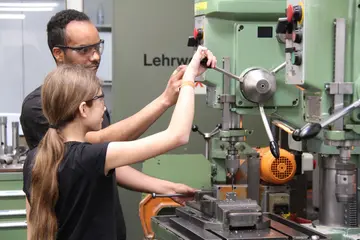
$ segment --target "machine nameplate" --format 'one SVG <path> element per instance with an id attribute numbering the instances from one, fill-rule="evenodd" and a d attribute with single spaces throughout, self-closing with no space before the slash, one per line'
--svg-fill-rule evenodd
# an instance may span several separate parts
<path id="1" fill-rule="evenodd" d="M 306 96 L 305 107 L 306 111 L 305 120 L 309 122 L 317 122 L 321 121 L 321 97 L 319 96 Z"/>

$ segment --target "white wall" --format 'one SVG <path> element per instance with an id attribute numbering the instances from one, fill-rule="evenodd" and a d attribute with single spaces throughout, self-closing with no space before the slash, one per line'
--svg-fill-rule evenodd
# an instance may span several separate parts
<path id="1" fill-rule="evenodd" d="M 65 0 L 51 0 L 51 2 L 55 2 L 59 4 L 53 11 L 45 12 L 12 12 L 18 14 L 20 13 L 25 15 L 25 19 L 10 20 L 8 19 L 0 19 L 0 104 L 0 116 L 8 116 L 8 130 L 11 130 L 11 121 L 16 121 L 21 111 L 21 106 L 24 99 L 29 93 L 42 84 L 46 74 L 55 67 L 55 63 L 48 48 L 47 43 L 46 26 L 51 17 L 57 12 L 65 9 Z M 96 14 L 99 4 L 103 3 L 105 25 L 111 25 L 112 21 L 112 0 L 84 0 L 84 12 L 88 14 L 94 24 L 96 24 Z M 102 80 L 111 81 L 112 71 L 112 52 L 111 33 L 100 33 L 100 37 L 105 39 L 105 49 L 102 62 L 98 74 Z M 111 112 L 111 86 L 106 86 L 104 90 L 106 95 L 106 101 L 109 109 Z M 42 0 L 27 0 L 27 2 L 42 2 Z M 7 0 L 0 0 L 0 2 L 13 2 Z M 25 2 L 20 0 L 15 2 Z M 7 135 L 11 138 L 11 133 Z M 8 139 L 9 144 L 12 139 Z M 6 12 L 0 12 L 1 15 Z"/>
<path id="2" fill-rule="evenodd" d="M 104 13 L 104 25 L 112 25 L 113 17 L 113 0 L 84 0 L 84 12 L 90 17 L 94 24 L 97 24 L 97 11 L 100 5 L 104 6 L 103 7 Z"/>

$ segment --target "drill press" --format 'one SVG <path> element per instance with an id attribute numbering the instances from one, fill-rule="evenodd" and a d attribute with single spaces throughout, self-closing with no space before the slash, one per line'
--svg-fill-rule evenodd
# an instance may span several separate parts
<path id="1" fill-rule="evenodd" d="M 285 67 L 285 44 L 275 36 L 279 18 L 283 17 L 285 1 L 230 1 L 213 0 L 195 2 L 196 15 L 194 36 L 189 37 L 188 45 L 195 47 L 203 43 L 217 56 L 222 58 L 222 65 L 212 70 L 208 70 L 201 80 L 207 87 L 207 105 L 222 111 L 221 127 L 207 134 L 200 132 L 206 140 L 206 156 L 212 164 L 211 175 L 212 189 L 196 192 L 194 201 L 187 202 L 185 207 L 177 207 L 173 216 L 157 216 L 152 218 L 152 226 L 156 239 L 282 239 L 303 238 L 326 239 L 326 237 L 316 231 L 300 226 L 273 213 L 274 208 L 283 204 L 277 196 L 287 196 L 286 182 L 294 176 L 296 167 L 294 154 L 280 148 L 271 130 L 267 115 L 277 112 L 279 108 L 296 108 L 300 101 L 300 90 L 286 86 L 283 71 Z M 245 139 L 254 132 L 242 125 L 242 116 L 251 114 L 261 116 L 270 146 L 259 149 L 249 145 Z M 245 172 L 245 178 L 235 179 L 239 172 Z M 269 208 L 269 202 L 275 202 L 273 207 Z M 198 127 L 194 125 L 193 131 L 199 131 Z M 267 181 L 272 184 L 263 185 Z M 275 189 L 272 193 L 269 189 Z"/>

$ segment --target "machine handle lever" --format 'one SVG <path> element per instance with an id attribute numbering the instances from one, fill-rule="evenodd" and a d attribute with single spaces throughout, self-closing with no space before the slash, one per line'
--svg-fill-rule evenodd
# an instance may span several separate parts
<path id="1" fill-rule="evenodd" d="M 242 81 L 242 79 L 238 76 L 231 73 L 221 68 L 215 66 L 214 68 L 213 68 L 209 66 L 207 66 L 207 64 L 208 58 L 206 57 L 202 59 L 200 63 L 203 67 L 207 68 L 211 68 L 230 77 L 231 78 L 235 79 L 239 81 Z"/>
<path id="2" fill-rule="evenodd" d="M 197 125 L 193 125 L 192 127 L 192 131 L 195 132 L 197 132 L 205 138 L 205 134 L 199 130 L 198 126 Z"/>
<path id="3" fill-rule="evenodd" d="M 177 197 L 189 197 L 189 195 L 183 194 L 176 194 L 178 193 L 172 194 L 161 194 L 153 193 L 151 194 L 152 198 L 161 198 L 170 197 L 168 198 Z"/>
<path id="4" fill-rule="evenodd" d="M 216 129 L 214 129 L 209 133 L 204 133 L 200 131 L 197 125 L 193 125 L 192 128 L 192 130 L 193 132 L 197 132 L 205 138 L 203 139 L 208 139 L 212 137 L 213 136 L 218 133 L 222 126 L 221 124 L 217 124 L 215 128 Z"/>
<path id="5" fill-rule="evenodd" d="M 309 139 L 314 137 L 317 136 L 320 131 L 325 127 L 332 123 L 338 119 L 351 112 L 356 108 L 360 106 L 360 99 L 347 106 L 338 112 L 332 115 L 327 119 L 319 123 L 308 123 L 300 129 L 296 129 L 293 133 L 292 136 L 295 141 L 299 141 Z"/>
<path id="6" fill-rule="evenodd" d="M 270 150 L 273 156 L 277 159 L 280 157 L 280 152 L 279 147 L 272 134 L 268 120 L 267 120 L 263 105 L 261 104 L 259 104 L 259 108 L 261 117 L 267 134 L 270 142 Z"/>
<path id="7" fill-rule="evenodd" d="M 286 67 L 286 61 L 284 62 L 283 63 L 276 67 L 272 70 L 271 71 L 272 74 L 275 74 L 281 70 Z"/>

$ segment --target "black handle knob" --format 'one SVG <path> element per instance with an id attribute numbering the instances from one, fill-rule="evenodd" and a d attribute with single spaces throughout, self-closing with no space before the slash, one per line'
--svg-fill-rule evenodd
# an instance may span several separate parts
<path id="1" fill-rule="evenodd" d="M 285 34 L 287 31 L 287 27 L 289 23 L 288 24 L 287 18 L 282 18 L 278 19 L 278 22 L 276 28 L 276 33 L 279 34 Z"/>
<path id="2" fill-rule="evenodd" d="M 295 141 L 299 141 L 309 139 L 314 137 L 320 132 L 322 128 L 321 124 L 317 123 L 309 123 L 300 129 L 296 129 L 293 133 L 292 136 Z"/>
<path id="3" fill-rule="evenodd" d="M 193 125 L 192 127 L 192 131 L 195 132 L 199 131 L 198 130 L 198 126 L 197 125 Z"/>
<path id="4" fill-rule="evenodd" d="M 208 58 L 206 57 L 204 58 L 200 61 L 200 63 L 201 65 L 206 68 L 211 68 L 211 66 L 207 66 L 207 64 Z"/>
<path id="5" fill-rule="evenodd" d="M 277 159 L 280 157 L 280 150 L 278 145 L 277 142 L 273 141 L 271 142 L 270 143 L 270 150 L 273 156 Z"/>

